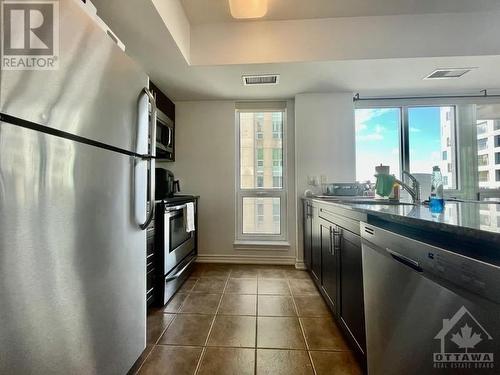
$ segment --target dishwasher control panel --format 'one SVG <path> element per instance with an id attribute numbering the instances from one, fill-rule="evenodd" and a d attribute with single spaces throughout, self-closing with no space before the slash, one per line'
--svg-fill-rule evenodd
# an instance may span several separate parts
<path id="1" fill-rule="evenodd" d="M 364 240 L 376 245 L 379 250 L 416 272 L 442 279 L 470 292 L 476 294 L 500 304 L 500 267 L 473 259 L 450 251 L 443 248 L 436 247 L 365 223 L 361 223 L 361 235 Z"/>

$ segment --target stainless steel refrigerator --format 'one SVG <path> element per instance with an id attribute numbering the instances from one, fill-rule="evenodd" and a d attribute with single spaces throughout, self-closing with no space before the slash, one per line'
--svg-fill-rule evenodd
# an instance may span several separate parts
<path id="1" fill-rule="evenodd" d="M 148 103 L 155 104 L 147 91 L 148 78 L 138 65 L 123 53 L 75 0 L 60 0 L 59 4 L 60 40 L 59 68 L 55 70 L 2 70 L 0 78 L 0 374 L 125 374 L 145 348 L 146 339 L 145 270 L 147 205 L 148 167 L 154 170 L 148 138 L 154 139 L 154 116 L 148 117 Z"/>

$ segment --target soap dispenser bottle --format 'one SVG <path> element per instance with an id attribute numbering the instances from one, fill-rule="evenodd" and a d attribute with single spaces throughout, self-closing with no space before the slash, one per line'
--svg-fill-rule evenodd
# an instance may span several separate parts
<path id="1" fill-rule="evenodd" d="M 444 209 L 443 180 L 441 172 L 439 166 L 434 166 L 433 169 L 431 187 L 431 194 L 429 204 L 429 206 L 432 212 L 442 212 Z"/>

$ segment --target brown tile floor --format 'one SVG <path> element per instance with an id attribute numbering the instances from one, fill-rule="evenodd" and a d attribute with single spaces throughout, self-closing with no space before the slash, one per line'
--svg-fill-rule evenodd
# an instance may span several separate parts
<path id="1" fill-rule="evenodd" d="M 134 374 L 199 375 L 206 374 L 229 375 L 265 375 L 299 375 L 306 374 L 317 375 L 338 374 L 359 375 L 361 371 L 330 314 L 328 309 L 307 273 L 287 266 L 269 266 L 197 264 L 195 271 L 165 308 L 150 313 L 148 317 L 148 346 L 130 373 Z"/>

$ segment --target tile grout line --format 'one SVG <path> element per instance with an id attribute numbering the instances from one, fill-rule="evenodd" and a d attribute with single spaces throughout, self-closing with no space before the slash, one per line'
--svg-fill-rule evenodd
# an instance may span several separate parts
<path id="1" fill-rule="evenodd" d="M 301 348 L 290 348 L 266 346 L 267 347 L 261 347 L 258 349 L 281 351 L 304 352 L 308 350 Z M 251 350 L 256 349 L 252 346 L 233 346 L 215 345 L 213 346 L 208 346 L 205 348 L 231 349 L 249 349 Z M 155 346 L 162 347 L 173 347 L 196 348 L 203 348 L 205 347 L 201 345 L 179 344 L 161 344 L 161 343 Z M 346 351 L 324 350 L 312 350 L 314 351 L 332 353 L 346 353 Z"/>
<path id="2" fill-rule="evenodd" d="M 193 375 L 197 375 L 201 366 L 202 361 L 206 353 L 206 348 L 205 345 L 202 349 L 199 360 L 198 361 L 194 372 Z"/>
<path id="3" fill-rule="evenodd" d="M 193 286 L 190 290 L 184 293 L 181 292 L 180 294 L 184 294 L 188 295 L 184 298 L 176 312 L 173 314 L 180 314 L 182 308 L 186 302 L 187 298 L 188 300 L 191 294 L 192 294 L 195 287 L 199 280 L 199 278 L 196 278 L 195 284 Z M 179 291 L 177 291 L 174 295 L 174 297 L 179 294 Z M 170 302 L 173 298 L 169 301 Z M 187 281 L 186 279 L 185 283 Z M 168 303 L 167 304 L 168 306 Z"/>
<path id="4" fill-rule="evenodd" d="M 305 331 L 300 318 L 298 308 L 295 300 L 295 296 L 292 291 L 291 288 L 290 283 L 288 277 L 287 279 L 287 283 L 290 289 L 290 292 L 292 296 L 292 300 L 295 308 L 296 309 L 297 317 L 306 347 L 307 354 L 314 374 L 317 375 L 317 372 L 315 368 L 314 363 L 312 359 L 308 342 L 306 338 Z"/>
<path id="5" fill-rule="evenodd" d="M 165 313 L 161 310 L 161 314 L 165 315 L 169 314 L 174 316 L 169 322 L 166 326 L 164 330 L 162 332 L 158 337 L 156 341 L 152 344 L 152 348 L 141 363 L 137 370 L 134 374 L 138 374 L 141 369 L 155 348 L 158 344 L 161 338 L 162 337 L 173 322 L 177 316 L 177 314 L 175 313 Z M 147 347 L 147 342 L 146 345 Z"/>
<path id="6" fill-rule="evenodd" d="M 227 287 L 232 270 L 231 268 L 229 274 L 227 277 L 224 286 L 223 290 L 222 290 L 220 299 L 211 324 L 208 332 L 207 337 L 203 346 L 202 352 L 199 359 L 195 370 L 194 375 L 198 374 L 203 359 L 206 353 L 208 342 L 216 319 L 224 296 L 224 293 Z"/>
<path id="7" fill-rule="evenodd" d="M 173 313 L 164 312 L 162 309 L 161 313 L 164 314 L 171 314 L 175 316 L 170 320 L 170 321 L 162 332 L 159 336 L 155 343 L 154 343 L 152 348 L 144 359 L 141 363 L 141 364 L 135 373 L 136 374 L 138 374 L 155 348 L 156 347 L 160 345 L 159 342 L 161 338 L 172 324 L 176 318 L 185 302 L 196 285 L 199 279 L 200 278 L 197 278 L 194 285 L 193 286 L 190 290 L 186 292 L 187 296 L 181 303 L 178 309 Z M 178 292 L 177 292 L 173 295 L 175 296 Z"/>
<path id="8" fill-rule="evenodd" d="M 158 344 L 161 338 L 172 324 L 183 305 L 184 304 L 187 297 L 181 302 L 181 303 L 179 307 L 176 311 L 172 313 L 163 311 L 162 309 L 161 313 L 166 315 L 169 314 L 174 315 L 174 316 L 170 321 L 162 332 L 159 336 L 157 340 L 152 344 L 152 348 L 141 363 L 137 370 L 134 374 L 138 374 L 155 348 L 157 346 L 162 344 Z M 197 278 L 193 286 L 192 290 L 196 284 L 198 280 Z M 185 293 L 189 296 L 190 291 L 189 291 Z M 177 291 L 174 295 L 175 298 L 175 295 L 179 293 Z M 173 298 L 168 302 L 170 303 Z"/>

